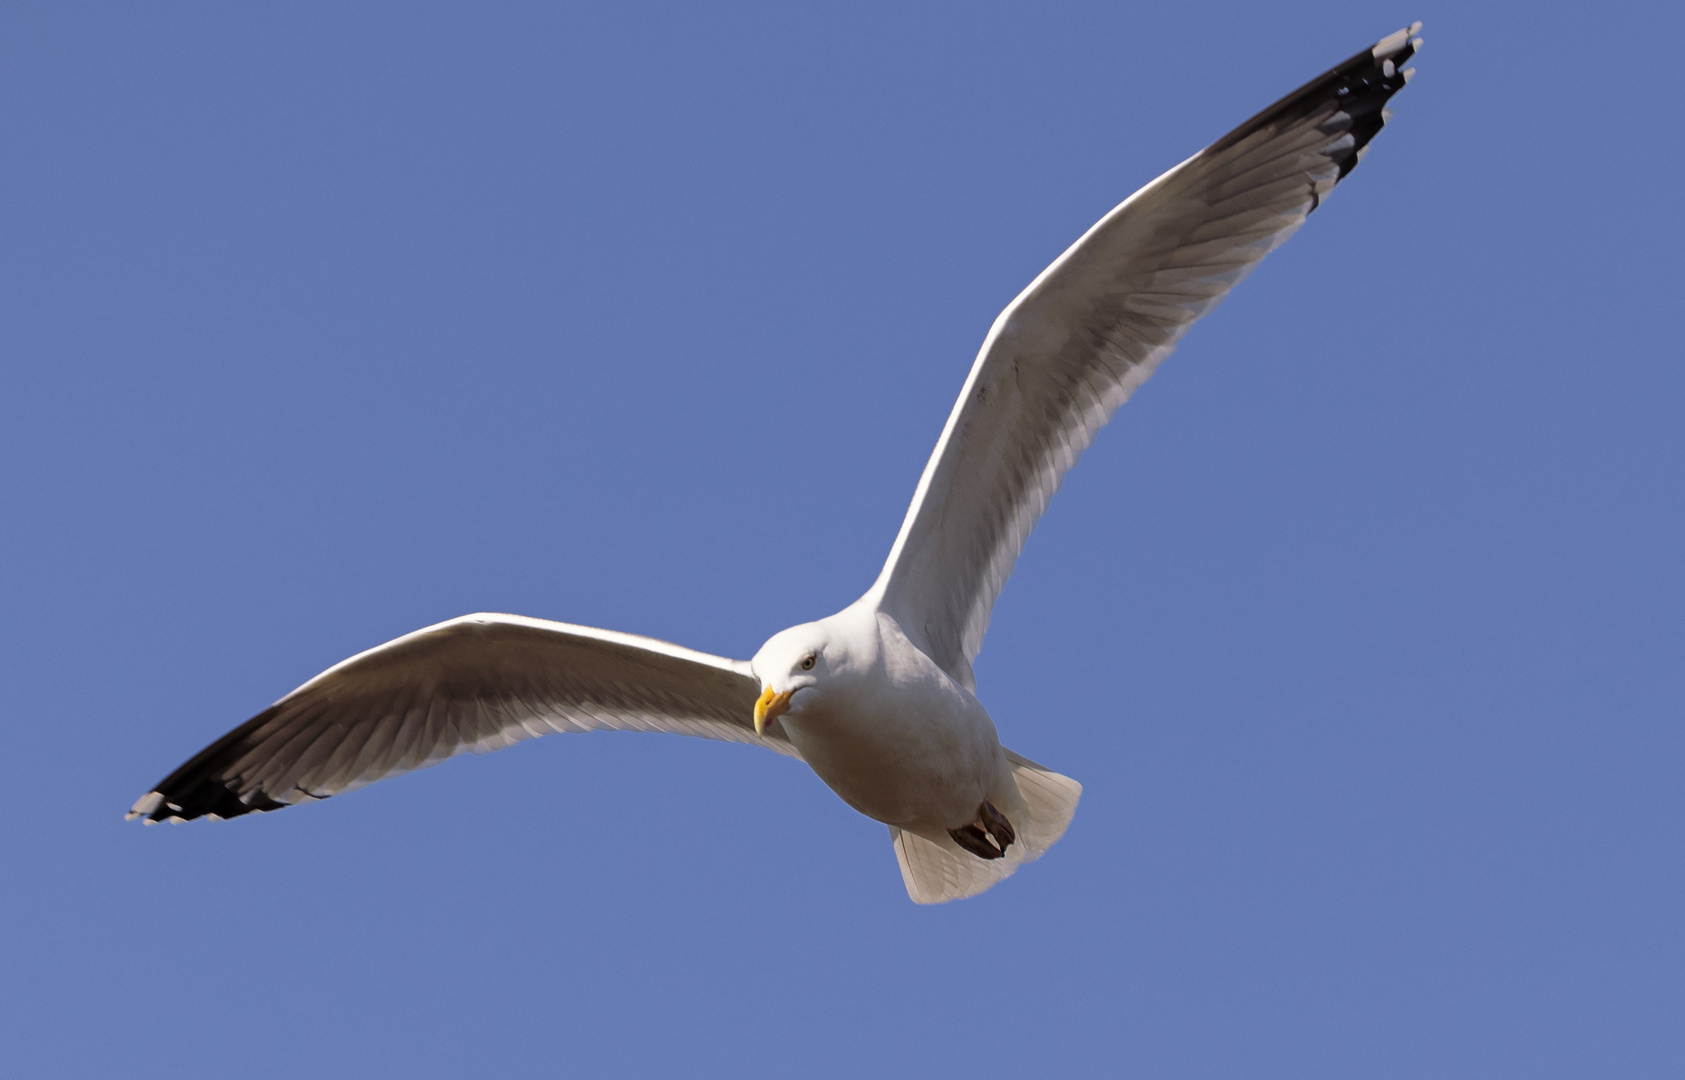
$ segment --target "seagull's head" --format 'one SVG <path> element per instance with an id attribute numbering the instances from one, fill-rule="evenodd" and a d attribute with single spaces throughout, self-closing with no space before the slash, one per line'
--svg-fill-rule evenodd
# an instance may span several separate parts
<path id="1" fill-rule="evenodd" d="M 815 622 L 791 627 L 775 635 L 764 644 L 751 661 L 751 668 L 764 687 L 755 705 L 754 720 L 757 734 L 762 734 L 768 724 L 787 712 L 798 712 L 828 674 L 827 651 L 833 644 L 833 635 L 823 624 Z"/>

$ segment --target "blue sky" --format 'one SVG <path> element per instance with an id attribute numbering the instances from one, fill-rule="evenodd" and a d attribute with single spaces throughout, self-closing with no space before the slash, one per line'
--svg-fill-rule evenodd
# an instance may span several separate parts
<path id="1" fill-rule="evenodd" d="M 1677 1075 L 1685 1066 L 1682 450 L 1677 324 L 1681 89 L 1670 52 L 1685 19 L 1662 5 L 1382 5 L 1365 1 L 1269 5 L 473 5 L 39 5 L 0 13 L 0 625 L 8 823 L 0 831 L 0 1070 L 26 1077 L 295 1075 L 1375 1077 Z M 999 308 L 1108 207 L 1279 95 L 1414 18 L 1427 22 L 1419 73 L 1361 167 L 1126 406 L 1065 483 L 1002 598 L 976 672 L 1005 742 L 1086 784 L 1075 825 L 1049 857 L 981 898 L 926 910 L 906 900 L 884 828 L 851 812 L 797 764 L 745 747 L 628 734 L 550 738 L 388 782 L 331 803 L 217 825 L 145 829 L 120 821 L 129 803 L 194 750 L 341 657 L 448 616 L 491 609 L 634 631 L 741 658 L 777 629 L 842 608 L 873 579 L 978 343 Z"/>

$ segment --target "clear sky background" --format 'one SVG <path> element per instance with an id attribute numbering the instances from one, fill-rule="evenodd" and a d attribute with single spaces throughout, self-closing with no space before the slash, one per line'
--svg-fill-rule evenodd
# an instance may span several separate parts
<path id="1" fill-rule="evenodd" d="M 1685 578 L 1679 264 L 1683 17 L 1667 5 L 1341 3 L 1270 4 L 424 5 L 13 5 L 0 12 L 0 781 L 0 1072 L 17 1077 L 575 1076 L 1642 1077 L 1685 1073 Z M 422 625 L 484 609 L 635 631 L 745 659 L 773 631 L 844 607 L 873 580 L 977 346 L 999 308 L 1111 205 L 1278 96 L 1414 18 L 1427 22 L 1418 75 L 1361 167 L 1124 408 L 1063 486 L 998 605 L 977 678 L 1006 743 L 1087 785 L 1073 828 L 1048 858 L 980 898 L 927 910 L 907 901 L 884 827 L 854 814 L 801 766 L 754 748 L 635 734 L 550 738 L 391 781 L 329 803 L 221 824 L 145 829 L 120 819 L 131 802 L 198 748 L 334 661 Z"/>

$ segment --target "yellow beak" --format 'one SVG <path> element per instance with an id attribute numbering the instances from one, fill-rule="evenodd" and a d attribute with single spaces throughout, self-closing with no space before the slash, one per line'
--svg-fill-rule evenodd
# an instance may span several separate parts
<path id="1" fill-rule="evenodd" d="M 754 724 L 757 735 L 764 735 L 766 726 L 785 712 L 794 691 L 786 691 L 778 694 L 768 685 L 755 703 L 754 714 Z"/>

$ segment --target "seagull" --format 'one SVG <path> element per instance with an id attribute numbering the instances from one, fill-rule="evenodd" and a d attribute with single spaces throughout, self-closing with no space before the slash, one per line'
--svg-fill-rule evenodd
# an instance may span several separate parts
<path id="1" fill-rule="evenodd" d="M 470 751 L 483 754 L 541 734 L 611 729 L 665 732 L 759 745 L 805 762 L 848 806 L 888 826 L 906 890 L 916 904 L 976 896 L 1042 855 L 1066 832 L 1082 790 L 1077 782 L 1003 747 L 976 690 L 972 668 L 996 600 L 1031 530 L 1069 469 L 1112 415 L 1170 354 L 1187 329 L 1298 228 L 1360 160 L 1391 114 L 1386 104 L 1414 73 L 1403 66 L 1422 45 L 1415 22 L 1300 87 L 1136 192 L 1104 216 L 1027 286 L 993 322 L 923 474 L 881 574 L 865 595 L 836 614 L 780 631 L 746 663 L 636 635 L 507 614 L 472 614 L 415 631 L 332 666 L 199 752 L 136 802 L 126 816 L 148 823 L 230 818 L 318 801 Z"/>

